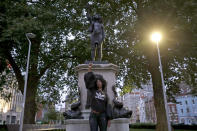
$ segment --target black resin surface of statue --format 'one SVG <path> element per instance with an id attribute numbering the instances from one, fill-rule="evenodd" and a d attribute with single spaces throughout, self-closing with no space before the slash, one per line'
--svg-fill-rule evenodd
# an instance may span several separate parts
<path id="1" fill-rule="evenodd" d="M 83 119 L 82 115 L 81 117 L 81 112 L 79 108 L 80 104 L 81 105 L 80 101 L 77 102 L 72 104 L 71 106 L 71 110 L 69 110 L 63 113 L 63 114 L 66 120 L 67 119 Z"/>
<path id="2" fill-rule="evenodd" d="M 96 53 L 98 56 L 98 61 L 101 61 L 102 59 L 102 46 L 104 39 L 105 36 L 104 31 L 104 27 L 102 23 L 102 19 L 100 15 L 98 14 L 93 15 L 95 16 L 90 16 L 89 12 L 89 8 L 87 14 L 88 19 L 90 22 L 90 26 L 88 31 L 91 33 L 90 39 L 91 41 L 91 55 L 92 61 L 95 61 L 96 59 Z"/>

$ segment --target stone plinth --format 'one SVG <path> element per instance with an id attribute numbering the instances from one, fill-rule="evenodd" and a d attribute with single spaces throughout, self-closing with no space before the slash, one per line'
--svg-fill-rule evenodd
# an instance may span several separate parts
<path id="1" fill-rule="evenodd" d="M 108 127 L 107 131 L 129 131 L 129 119 L 127 118 L 119 118 L 117 119 L 111 120 L 111 125 L 112 126 Z"/>
<path id="2" fill-rule="evenodd" d="M 66 131 L 90 131 L 89 120 L 85 119 L 69 119 L 71 120 L 66 120 Z M 129 119 L 125 118 L 121 118 L 117 119 L 111 120 L 111 124 L 110 127 L 108 127 L 107 131 L 129 131 Z"/>
<path id="3" fill-rule="evenodd" d="M 112 104 L 113 105 L 114 93 L 112 89 L 112 86 L 114 86 L 116 81 L 116 75 L 119 69 L 118 66 L 117 66 L 113 64 L 93 64 L 92 70 L 95 74 L 99 74 L 103 76 L 107 83 L 106 91 L 108 95 L 110 104 Z M 85 112 L 85 108 L 87 97 L 87 90 L 85 86 L 84 78 L 84 74 L 88 72 L 88 64 L 79 64 L 75 69 L 78 74 L 78 84 L 80 92 L 81 106 L 81 110 Z"/>
<path id="4" fill-rule="evenodd" d="M 66 131 L 90 131 L 89 122 L 89 120 L 87 119 L 68 119 L 70 120 L 66 120 Z"/>
<path id="5" fill-rule="evenodd" d="M 85 109 L 81 111 L 82 113 L 83 118 L 85 119 L 89 119 L 89 114 L 90 116 L 91 109 Z"/>

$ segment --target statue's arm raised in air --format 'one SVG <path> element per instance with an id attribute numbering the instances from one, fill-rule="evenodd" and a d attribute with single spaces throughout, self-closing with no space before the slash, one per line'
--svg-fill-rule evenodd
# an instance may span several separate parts
<path id="1" fill-rule="evenodd" d="M 89 26 L 88 32 L 92 33 L 93 32 L 93 28 L 94 24 L 93 23 L 93 19 L 89 12 L 90 12 L 90 8 L 88 4 L 86 7 L 87 13 L 86 13 L 88 20 L 90 23 L 90 28 Z"/>

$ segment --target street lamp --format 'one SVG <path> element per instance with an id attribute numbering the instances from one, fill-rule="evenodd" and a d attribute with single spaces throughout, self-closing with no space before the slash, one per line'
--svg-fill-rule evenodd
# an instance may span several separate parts
<path id="1" fill-rule="evenodd" d="M 22 108 L 22 112 L 20 120 L 20 127 L 19 131 L 22 131 L 23 125 L 24 112 L 25 104 L 26 96 L 27 82 L 28 76 L 29 62 L 31 47 L 31 42 L 29 38 L 35 38 L 36 35 L 32 33 L 27 33 L 25 34 L 27 39 L 28 39 L 29 45 L 28 53 L 27 62 L 26 68 L 25 81 L 24 88 L 23 99 Z"/>
<path id="2" fill-rule="evenodd" d="M 162 67 L 160 55 L 159 45 L 159 41 L 160 41 L 162 37 L 160 33 L 158 32 L 154 32 L 156 33 L 153 33 L 151 37 L 152 41 L 156 42 L 157 46 L 158 57 L 159 61 L 160 70 L 161 76 L 162 86 L 163 92 L 164 102 L 166 113 L 167 122 L 168 126 L 168 131 L 171 131 L 171 126 L 168 113 L 167 102 L 166 93 L 164 81 Z"/>

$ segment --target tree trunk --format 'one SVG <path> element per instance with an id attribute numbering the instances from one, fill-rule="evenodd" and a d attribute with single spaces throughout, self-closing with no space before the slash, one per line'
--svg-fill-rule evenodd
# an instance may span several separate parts
<path id="1" fill-rule="evenodd" d="M 159 70 L 155 70 L 154 72 L 154 69 L 151 73 L 152 77 L 153 88 L 154 94 L 154 103 L 156 111 L 157 120 L 156 131 L 168 131 L 168 127 L 167 123 L 166 112 L 164 102 L 163 91 L 162 87 L 160 74 Z"/>
<path id="2" fill-rule="evenodd" d="M 156 131 L 168 131 L 168 124 L 167 120 L 165 107 L 164 100 L 162 85 L 161 76 L 159 68 L 158 56 L 156 47 L 155 45 L 151 46 L 153 47 L 151 52 L 149 52 L 148 58 L 149 62 L 149 66 L 148 69 L 151 74 L 152 78 L 153 89 L 154 95 L 154 103 L 156 111 L 157 121 L 156 127 Z"/>
<path id="3" fill-rule="evenodd" d="M 31 81 L 29 80 L 28 82 L 26 96 L 25 108 L 24 113 L 24 124 L 34 124 L 35 122 L 35 116 L 37 109 L 36 100 L 37 88 L 38 84 L 36 83 L 39 83 L 35 81 Z"/>

